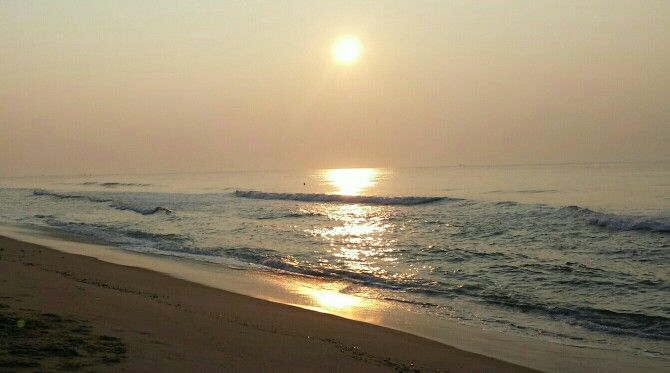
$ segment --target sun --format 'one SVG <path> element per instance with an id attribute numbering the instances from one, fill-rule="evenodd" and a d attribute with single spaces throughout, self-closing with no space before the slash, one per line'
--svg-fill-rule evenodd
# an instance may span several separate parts
<path id="1" fill-rule="evenodd" d="M 351 64 L 358 60 L 361 54 L 361 46 L 360 42 L 358 38 L 354 36 L 344 36 L 337 39 L 334 44 L 332 48 L 332 54 L 334 58 L 338 63 L 347 64 Z"/>

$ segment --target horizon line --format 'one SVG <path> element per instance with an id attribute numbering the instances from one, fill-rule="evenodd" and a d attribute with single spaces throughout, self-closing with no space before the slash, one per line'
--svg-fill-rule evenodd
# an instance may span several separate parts
<path id="1" fill-rule="evenodd" d="M 280 168 L 258 169 L 241 169 L 221 170 L 199 171 L 160 171 L 156 172 L 102 173 L 88 173 L 84 172 L 78 173 L 50 174 L 5 175 L 0 175 L 0 179 L 13 178 L 52 177 L 82 177 L 87 176 L 94 177 L 117 176 L 144 175 L 196 174 L 214 174 L 229 173 L 252 172 L 278 172 L 301 171 L 331 170 L 336 169 L 366 169 L 370 168 L 383 169 L 419 169 L 442 168 L 473 167 L 507 167 L 530 166 L 557 166 L 580 165 L 600 165 L 623 164 L 650 163 L 663 163 L 670 162 L 670 158 L 660 160 L 629 160 L 607 161 L 577 162 L 516 163 L 462 163 L 446 165 L 432 166 L 377 166 L 355 167 L 340 167 L 330 168 L 322 167 L 316 168 L 312 167 L 302 168 Z"/>

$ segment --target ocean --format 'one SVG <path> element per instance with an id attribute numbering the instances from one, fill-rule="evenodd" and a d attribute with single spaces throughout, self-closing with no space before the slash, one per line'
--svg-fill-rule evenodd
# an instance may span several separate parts
<path id="1" fill-rule="evenodd" d="M 345 283 L 340 293 L 400 304 L 416 314 L 563 344 L 627 351 L 670 359 L 670 163 L 646 163 L 506 166 L 469 166 L 393 169 L 386 168 L 174 174 L 0 178 L 0 223 L 53 230 L 104 243 L 114 248 L 207 262 L 234 269 L 285 276 L 301 276 Z"/>

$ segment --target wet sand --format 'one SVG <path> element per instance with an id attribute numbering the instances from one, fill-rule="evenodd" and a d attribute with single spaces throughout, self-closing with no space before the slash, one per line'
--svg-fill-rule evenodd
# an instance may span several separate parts
<path id="1" fill-rule="evenodd" d="M 89 257 L 62 252 L 0 236 L 0 369 L 48 369 L 114 371 L 319 371 L 524 372 L 530 369 L 477 354 L 464 351 L 430 340 L 398 331 L 286 305 L 274 303 L 200 285 L 147 270 L 108 263 Z"/>

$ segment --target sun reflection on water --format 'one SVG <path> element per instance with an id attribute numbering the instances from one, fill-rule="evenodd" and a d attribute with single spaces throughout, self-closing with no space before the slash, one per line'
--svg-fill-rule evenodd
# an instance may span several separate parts
<path id="1" fill-rule="evenodd" d="M 304 286 L 298 291 L 301 293 L 307 295 L 313 299 L 318 306 L 327 310 L 337 310 L 350 309 L 354 307 L 361 306 L 365 303 L 364 299 L 356 296 L 345 294 L 333 289 L 318 289 Z"/>
<path id="2" fill-rule="evenodd" d="M 333 225 L 319 226 L 310 229 L 306 232 L 324 241 L 330 247 L 323 251 L 320 260 L 322 267 L 328 270 L 337 270 L 344 269 L 365 276 L 371 276 L 380 278 L 393 277 L 388 273 L 388 268 L 398 261 L 400 255 L 396 246 L 396 240 L 387 238 L 388 231 L 393 230 L 395 226 L 390 222 L 393 215 L 393 207 L 385 206 L 374 206 L 354 204 L 346 204 L 342 205 L 330 205 L 322 206 L 323 210 Z"/>
<path id="3" fill-rule="evenodd" d="M 303 231 L 327 247 L 313 251 L 317 256 L 319 271 L 336 274 L 363 284 L 369 283 L 404 281 L 414 277 L 401 265 L 402 249 L 398 247 L 395 235 L 388 236 L 401 228 L 396 225 L 399 210 L 397 206 L 350 203 L 335 204 L 326 203 L 317 205 L 319 213 L 328 217 L 327 221 L 320 221 Z M 325 170 L 322 175 L 322 179 L 333 188 L 335 193 L 343 195 L 361 195 L 369 191 L 385 177 L 386 171 L 371 168 L 367 169 L 339 169 Z M 316 309 L 338 314 L 355 312 L 360 313 L 365 307 L 377 307 L 369 298 L 352 295 L 349 291 L 343 292 L 341 288 L 306 287 L 298 291 L 310 298 Z"/>

